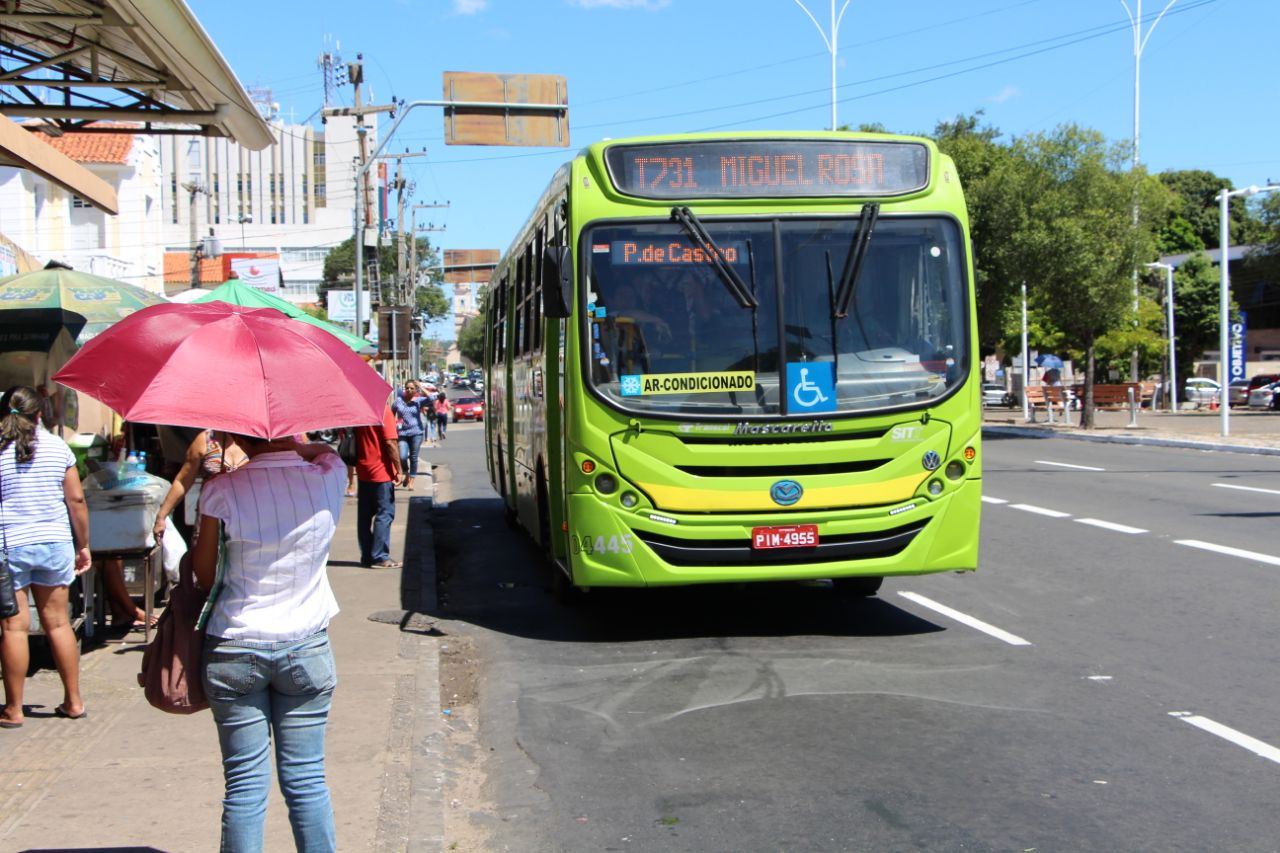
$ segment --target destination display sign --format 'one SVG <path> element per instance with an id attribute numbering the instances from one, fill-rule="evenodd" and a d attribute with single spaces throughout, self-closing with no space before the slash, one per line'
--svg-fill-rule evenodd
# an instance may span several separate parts
<path id="1" fill-rule="evenodd" d="M 611 263 L 620 266 L 652 266 L 699 265 L 713 262 L 716 252 L 696 246 L 683 237 L 666 237 L 662 238 L 648 238 L 612 241 L 607 246 Z M 748 255 L 745 243 L 735 242 L 716 247 L 721 260 L 729 264 L 748 264 Z M 604 250 L 606 245 L 593 248 L 594 252 Z"/>
<path id="2" fill-rule="evenodd" d="M 612 182 L 619 192 L 640 198 L 667 199 L 755 197 L 881 197 L 907 194 L 925 189 L 929 181 L 929 149 L 922 143 L 896 141 L 812 140 L 740 140 L 619 145 L 606 149 L 605 158 Z"/>

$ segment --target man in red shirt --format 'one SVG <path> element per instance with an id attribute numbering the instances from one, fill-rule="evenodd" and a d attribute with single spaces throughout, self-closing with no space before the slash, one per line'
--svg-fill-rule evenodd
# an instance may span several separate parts
<path id="1" fill-rule="evenodd" d="M 383 424 L 357 427 L 355 434 L 357 453 L 356 473 L 357 481 L 357 531 L 362 566 L 372 568 L 400 568 L 403 564 L 392 559 L 390 551 L 391 525 L 395 514 L 394 485 L 401 477 L 399 462 L 398 439 L 395 417 L 389 405 L 384 407 Z"/>

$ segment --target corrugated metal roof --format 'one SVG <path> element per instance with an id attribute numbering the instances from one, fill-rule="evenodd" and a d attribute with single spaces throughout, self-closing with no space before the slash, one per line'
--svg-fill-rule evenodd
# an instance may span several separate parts
<path id="1" fill-rule="evenodd" d="M 173 132 L 182 126 L 201 134 L 230 137 L 246 148 L 259 151 L 272 143 L 271 131 L 232 71 L 185 3 L 180 0 L 26 0 L 20 5 L 0 4 L 0 58 L 4 59 L 0 82 L 8 98 L 0 104 L 0 115 L 43 119 L 58 131 L 67 132 L 94 121 L 109 119 L 144 122 L 143 132 Z"/>

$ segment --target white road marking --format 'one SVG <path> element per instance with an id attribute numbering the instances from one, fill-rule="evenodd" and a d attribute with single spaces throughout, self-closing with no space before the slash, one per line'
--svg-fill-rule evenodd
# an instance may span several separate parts
<path id="1" fill-rule="evenodd" d="M 1006 504 L 1009 502 L 1005 499 L 998 498 L 983 495 L 981 499 L 983 503 L 998 504 Z"/>
<path id="2" fill-rule="evenodd" d="M 1280 557 L 1270 555 L 1197 540 L 1175 540 L 1176 544 L 1183 545 L 1222 554 L 1256 561 L 1271 565 L 1280 566 Z"/>
<path id="3" fill-rule="evenodd" d="M 1168 712 L 1172 716 L 1226 740 L 1273 762 L 1280 763 L 1280 749 L 1236 730 L 1207 718 L 1184 711 Z"/>
<path id="4" fill-rule="evenodd" d="M 1035 464 L 1041 464 L 1051 466 L 1067 468 L 1080 470 L 1101 472 L 1106 470 L 1105 468 L 1089 466 L 1043 460 L 1035 460 Z"/>
<path id="5" fill-rule="evenodd" d="M 1113 680 L 1113 676 L 1101 675 L 1090 675 L 1092 676 L 1087 676 L 1088 680 L 1099 681 L 1109 681 Z"/>
<path id="6" fill-rule="evenodd" d="M 1071 517 L 1069 513 L 1062 512 L 1032 505 L 1026 504 L 1010 504 L 1010 507 L 1016 509 L 1054 518 L 1064 518 Z"/>
<path id="7" fill-rule="evenodd" d="M 1075 522 L 1110 530 L 1116 532 L 1130 534 L 1140 534 L 1149 532 L 1146 529 L 1138 528 L 1107 521 L 1093 518 L 1076 518 Z"/>
<path id="8" fill-rule="evenodd" d="M 1033 645 L 1029 641 L 923 596 L 907 591 L 899 591 L 899 595 L 918 604 L 1007 643 L 1018 646 L 1026 646 Z"/>
<path id="9" fill-rule="evenodd" d="M 1220 483 L 1214 482 L 1211 486 L 1223 488 L 1276 495 L 1280 495 L 1280 490 L 1269 489 L 1257 487 L 1253 487 L 1234 484 Z"/>

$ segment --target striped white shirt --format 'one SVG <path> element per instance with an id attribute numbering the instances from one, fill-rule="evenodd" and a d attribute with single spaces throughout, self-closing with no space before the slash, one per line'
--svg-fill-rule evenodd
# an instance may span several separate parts
<path id="1" fill-rule="evenodd" d="M 15 460 L 16 447 L 13 442 L 0 453 L 0 523 L 3 527 L 3 544 L 8 547 L 23 545 L 72 542 L 73 538 L 63 487 L 66 470 L 75 465 L 74 455 L 66 443 L 59 437 L 37 426 L 35 431 L 36 445 L 34 456 L 29 462 L 18 464 Z"/>
<path id="2" fill-rule="evenodd" d="M 236 470 L 219 476 L 204 485 L 199 512 L 223 520 L 227 543 L 222 587 L 206 626 L 209 635 L 230 639 L 264 642 L 280 642 L 300 639 L 324 629 L 339 610 L 325 571 L 331 543 L 343 503 L 347 467 L 336 454 L 323 454 L 310 464 L 292 451 L 259 454 Z"/>

